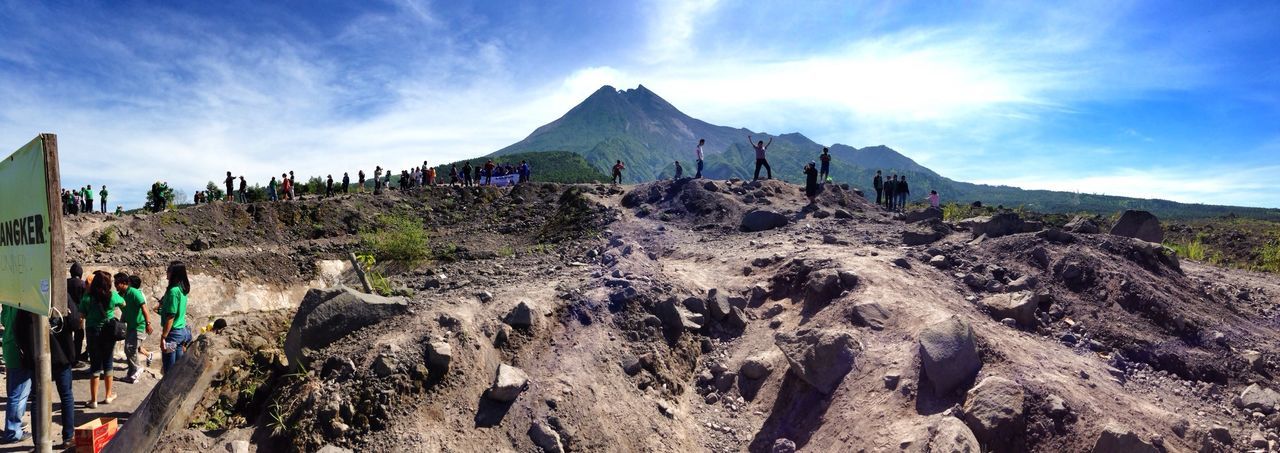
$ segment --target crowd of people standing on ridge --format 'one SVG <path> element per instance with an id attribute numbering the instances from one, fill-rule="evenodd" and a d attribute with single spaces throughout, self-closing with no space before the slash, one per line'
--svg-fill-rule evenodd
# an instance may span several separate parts
<path id="1" fill-rule="evenodd" d="M 69 189 L 62 189 L 61 193 L 62 209 L 64 215 L 75 215 L 92 213 L 96 212 L 107 213 L 109 191 L 105 185 L 101 186 L 100 190 L 95 191 L 91 184 L 84 187 Z M 95 205 L 95 193 L 100 203 Z M 118 205 L 117 212 L 121 209 Z"/>
<path id="2" fill-rule="evenodd" d="M 424 160 L 423 165 L 399 172 L 399 177 L 393 182 L 393 172 L 376 165 L 370 181 L 364 170 L 358 170 L 355 178 L 345 171 L 338 180 L 331 173 L 323 179 L 315 178 L 310 182 L 299 186 L 293 171 L 281 174 L 279 178 L 272 177 L 265 188 L 258 189 L 264 192 L 256 196 L 243 175 L 237 177 L 229 170 L 223 180 L 225 190 L 219 198 L 209 190 L 197 191 L 192 200 L 195 204 L 205 204 L 217 201 L 244 203 L 252 201 L 282 201 L 295 200 L 304 192 L 324 197 L 370 190 L 375 194 L 382 194 L 384 190 L 412 190 L 424 187 L 445 186 L 465 187 L 495 185 L 494 178 L 516 175 L 516 183 L 526 183 L 532 181 L 532 169 L 528 162 L 523 160 L 518 163 L 497 163 L 491 159 L 474 167 L 470 161 L 464 161 L 461 167 L 456 163 L 450 164 L 447 176 L 439 173 L 439 169 L 432 167 Z"/>
<path id="3" fill-rule="evenodd" d="M 72 386 L 74 369 L 86 368 L 89 376 L 89 396 L 83 407 L 91 409 L 114 402 L 118 396 L 114 391 L 114 356 L 117 343 L 122 341 L 127 368 L 119 381 L 133 384 L 144 378 L 142 370 L 151 366 L 158 350 L 163 373 L 167 373 L 183 356 L 193 337 L 185 316 L 191 287 L 185 264 L 175 260 L 168 266 L 165 289 L 154 305 L 149 306 L 139 276 L 121 272 L 113 274 L 100 269 L 85 277 L 83 268 L 77 263 L 72 264 L 66 284 L 68 300 L 51 308 L 49 339 L 49 351 L 52 382 L 35 382 L 35 314 L 6 305 L 0 312 L 0 321 L 4 325 L 3 350 L 7 385 L 5 427 L 0 443 L 5 444 L 21 441 L 27 437 L 22 419 L 33 391 L 52 384 L 58 393 L 63 445 L 58 449 L 72 446 L 74 438 L 76 399 Z M 144 345 L 149 336 L 158 333 L 152 350 Z M 226 325 L 222 320 L 206 329 L 215 331 Z"/>

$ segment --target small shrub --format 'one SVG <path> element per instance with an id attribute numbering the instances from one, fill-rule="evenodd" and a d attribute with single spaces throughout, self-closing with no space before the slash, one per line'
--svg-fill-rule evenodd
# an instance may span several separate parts
<path id="1" fill-rule="evenodd" d="M 361 246 L 368 251 L 377 259 L 383 261 L 398 261 L 411 263 L 419 261 L 427 257 L 429 253 L 428 244 L 428 237 L 420 220 L 416 218 L 402 215 L 385 215 L 379 217 L 380 227 L 373 231 L 365 231 L 360 234 Z"/>
<path id="2" fill-rule="evenodd" d="M 1205 261 L 1208 256 L 1206 247 L 1200 238 L 1195 239 L 1187 242 L 1177 243 L 1168 243 L 1166 245 L 1174 250 L 1179 257 L 1190 259 L 1196 261 Z"/>
<path id="3" fill-rule="evenodd" d="M 119 235 L 115 226 L 108 226 L 99 233 L 96 240 L 99 247 L 103 249 L 108 249 L 115 246 L 119 243 Z"/>
<path id="4" fill-rule="evenodd" d="M 508 245 L 503 246 L 496 252 L 498 256 L 503 257 L 511 257 L 515 255 L 515 247 Z"/>
<path id="5" fill-rule="evenodd" d="M 1257 268 L 1263 271 L 1275 273 L 1280 273 L 1280 240 L 1274 240 L 1260 247 L 1258 251 L 1258 263 Z"/>

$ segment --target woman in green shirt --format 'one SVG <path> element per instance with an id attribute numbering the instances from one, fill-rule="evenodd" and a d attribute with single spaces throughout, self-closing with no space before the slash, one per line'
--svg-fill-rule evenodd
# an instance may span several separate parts
<path id="1" fill-rule="evenodd" d="M 169 266 L 167 273 L 168 283 L 166 291 L 160 302 L 159 313 L 161 317 L 162 335 L 162 371 L 167 374 L 168 370 L 184 355 L 187 343 L 191 341 L 192 336 L 186 324 L 187 296 L 190 290 L 190 285 L 185 264 L 175 260 Z"/>
<path id="2" fill-rule="evenodd" d="M 116 310 L 125 304 L 123 298 L 112 289 L 112 276 L 104 271 L 95 271 L 89 288 L 79 305 L 83 318 L 90 361 L 90 398 L 88 408 L 96 408 L 98 404 L 98 384 L 100 377 L 104 383 L 105 397 L 100 404 L 108 404 L 115 400 L 116 396 L 112 389 L 112 359 L 115 342 L 114 333 L 105 329 L 109 320 L 115 319 Z"/>

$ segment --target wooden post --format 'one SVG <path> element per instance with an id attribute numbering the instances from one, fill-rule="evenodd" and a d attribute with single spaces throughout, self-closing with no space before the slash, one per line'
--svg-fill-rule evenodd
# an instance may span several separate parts
<path id="1" fill-rule="evenodd" d="M 361 265 L 354 252 L 349 252 L 349 258 L 358 277 L 363 287 L 365 293 L 369 294 L 373 294 L 373 290 L 365 272 L 362 268 Z"/>
<path id="2" fill-rule="evenodd" d="M 67 270 L 64 262 L 65 258 L 62 218 L 61 193 L 57 141 L 56 134 L 41 134 L 44 153 L 46 176 L 46 187 L 50 229 L 50 263 L 49 301 L 50 309 L 66 300 L 65 274 Z M 33 395 L 32 418 L 35 452 L 51 453 L 53 448 L 51 422 L 51 399 L 53 383 L 51 370 L 49 322 L 47 316 L 33 316 L 36 352 L 35 370 L 33 390 L 38 389 Z"/>

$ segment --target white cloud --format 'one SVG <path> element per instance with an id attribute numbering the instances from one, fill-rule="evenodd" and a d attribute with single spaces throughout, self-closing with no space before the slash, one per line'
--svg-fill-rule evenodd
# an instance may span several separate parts
<path id="1" fill-rule="evenodd" d="M 1046 169 L 1031 175 L 981 179 L 973 182 L 997 185 L 1006 185 L 1024 188 L 1160 199 L 1183 202 L 1260 207 L 1274 207 L 1275 195 L 1280 189 L 1280 181 L 1275 180 L 1274 175 L 1280 174 L 1280 165 L 1258 166 L 1244 169 L 1234 166 L 1214 165 L 1214 166 L 1180 167 L 1121 168 L 1095 172 L 1067 174 Z"/>
<path id="2" fill-rule="evenodd" d="M 645 58 L 649 62 L 668 61 L 686 61 L 694 54 L 695 48 L 693 40 L 706 25 L 699 23 L 699 19 L 714 11 L 720 0 L 661 0 L 656 2 L 650 15 L 649 42 Z"/>

